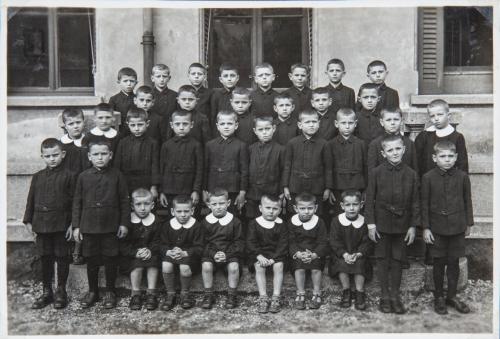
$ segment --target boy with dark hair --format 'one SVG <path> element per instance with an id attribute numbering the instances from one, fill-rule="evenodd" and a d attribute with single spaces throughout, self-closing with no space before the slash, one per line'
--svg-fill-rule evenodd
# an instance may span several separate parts
<path id="1" fill-rule="evenodd" d="M 134 104 L 134 94 L 133 90 L 137 84 L 137 75 L 136 71 L 128 67 L 124 67 L 119 70 L 117 78 L 117 82 L 120 88 L 120 92 L 112 96 L 109 100 L 109 104 L 113 110 L 121 113 L 120 131 L 122 135 L 127 133 L 128 129 L 125 123 L 126 115 L 129 110 Z"/>
<path id="2" fill-rule="evenodd" d="M 299 113 L 300 112 L 307 109 L 311 109 L 311 101 L 312 89 L 307 86 L 309 78 L 309 68 L 307 65 L 300 63 L 294 63 L 290 68 L 290 73 L 288 73 L 289 78 L 292 83 L 292 87 L 288 88 L 288 89 L 281 93 L 281 95 L 287 95 L 293 98 L 293 102 L 295 106 L 291 113 L 296 120 Z M 276 106 L 276 99 L 275 104 Z"/>
<path id="3" fill-rule="evenodd" d="M 356 106 L 356 113 L 358 121 L 356 130 L 355 131 L 355 135 L 364 140 L 367 146 L 374 139 L 384 134 L 384 130 L 380 123 L 380 109 L 377 103 L 379 102 L 380 98 L 377 85 L 372 83 L 366 83 L 361 85 L 358 92 L 358 103 Z"/>
<path id="4" fill-rule="evenodd" d="M 353 89 L 342 84 L 342 79 L 346 74 L 344 62 L 340 59 L 336 58 L 328 60 L 325 72 L 329 80 L 329 84 L 325 86 L 328 90 L 332 99 L 332 109 L 335 113 L 341 108 L 349 108 L 354 109 L 355 105 L 355 93 Z"/>
<path id="5" fill-rule="evenodd" d="M 152 67 L 151 76 L 151 80 L 154 86 L 153 90 L 154 104 L 152 108 L 151 107 L 151 112 L 157 114 L 167 121 L 170 117 L 171 113 L 176 109 L 176 101 L 177 93 L 167 87 L 167 85 L 171 78 L 169 66 L 162 64 L 157 64 Z"/>
<path id="6" fill-rule="evenodd" d="M 319 87 L 312 91 L 311 105 L 314 111 L 317 111 L 320 121 L 319 129 L 317 133 L 317 136 L 326 140 L 331 140 L 338 133 L 336 129 L 334 124 L 335 116 L 336 111 L 332 107 L 332 98 L 330 97 L 330 93 L 327 88 Z"/>
<path id="7" fill-rule="evenodd" d="M 143 110 L 147 113 L 147 119 L 149 123 L 148 127 L 145 133 L 145 135 L 156 141 L 159 145 L 165 139 L 165 135 L 161 133 L 163 133 L 162 127 L 164 124 L 164 118 L 152 110 L 155 102 L 154 98 L 153 89 L 148 86 L 140 86 L 136 92 L 136 97 L 134 98 L 134 102 L 138 109 Z"/>
<path id="8" fill-rule="evenodd" d="M 399 109 L 399 96 L 397 90 L 393 89 L 389 87 L 385 84 L 386 77 L 389 72 L 385 63 L 379 60 L 376 60 L 369 63 L 367 67 L 367 76 L 372 83 L 377 85 L 380 98 L 378 105 L 380 109 Z"/>
<path id="9" fill-rule="evenodd" d="M 272 84 L 275 79 L 274 68 L 268 63 L 264 62 L 256 65 L 254 68 L 254 81 L 257 85 L 256 89 L 252 91 L 250 99 L 252 100 L 251 112 L 254 116 L 265 115 L 277 116 L 273 110 L 274 97 L 278 94 L 272 87 Z"/>
<path id="10" fill-rule="evenodd" d="M 253 101 L 250 98 L 251 93 L 248 89 L 240 87 L 236 87 L 232 92 L 230 101 L 233 111 L 237 114 L 238 118 L 238 127 L 235 132 L 235 136 L 246 143 L 247 145 L 251 145 L 256 141 L 256 137 L 253 130 L 254 124 L 254 115 L 250 112 L 250 108 Z"/>
<path id="11" fill-rule="evenodd" d="M 207 68 L 200 63 L 195 62 L 190 65 L 188 69 L 188 78 L 191 85 L 195 88 L 196 92 L 196 96 L 198 99 L 196 106 L 196 110 L 202 114 L 209 119 L 210 115 L 210 103 L 211 97 L 213 90 L 204 86 L 207 74 Z"/>
<path id="12" fill-rule="evenodd" d="M 110 147 L 110 151 L 115 152 L 118 145 L 119 139 L 119 133 L 112 127 L 114 121 L 113 110 L 109 104 L 101 103 L 94 107 L 94 119 L 96 126 L 89 131 L 91 132 L 85 135 L 82 141 L 82 145 L 88 149 L 89 143 L 94 143 L 98 141 L 105 141 L 109 143 Z"/>
<path id="13" fill-rule="evenodd" d="M 214 89 L 213 93 L 211 97 L 210 106 L 210 110 L 211 108 L 209 119 L 212 131 L 215 136 L 217 130 L 216 126 L 217 120 L 217 114 L 221 111 L 228 111 L 232 110 L 230 101 L 231 97 L 231 93 L 236 86 L 238 82 L 239 78 L 239 74 L 238 70 L 234 65 L 227 63 L 223 63 L 219 68 L 219 80 L 224 87 L 219 89 Z"/>
<path id="14" fill-rule="evenodd" d="M 287 142 L 299 134 L 299 130 L 297 126 L 297 118 L 294 114 L 295 110 L 295 102 L 292 96 L 285 93 L 281 93 L 276 96 L 274 100 L 274 110 L 277 114 L 277 118 L 275 119 L 276 129 L 273 137 L 275 141 L 284 146 L 288 143 Z"/>

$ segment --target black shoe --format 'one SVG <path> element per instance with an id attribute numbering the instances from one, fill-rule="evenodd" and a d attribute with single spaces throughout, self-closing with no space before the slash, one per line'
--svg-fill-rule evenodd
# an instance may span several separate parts
<path id="1" fill-rule="evenodd" d="M 366 308 L 366 295 L 364 291 L 356 291 L 355 294 L 356 295 L 355 302 L 355 308 L 359 310 L 365 310 Z"/>
<path id="2" fill-rule="evenodd" d="M 235 294 L 228 294 L 228 296 L 225 304 L 225 308 L 228 309 L 233 309 L 237 307 L 237 295 Z"/>
<path id="3" fill-rule="evenodd" d="M 296 298 L 294 302 L 295 309 L 299 310 L 303 310 L 306 308 L 305 301 L 305 295 L 303 294 L 297 294 Z"/>
<path id="4" fill-rule="evenodd" d="M 445 299 L 444 297 L 436 297 L 434 301 L 434 309 L 437 314 L 439 314 L 443 315 L 448 313 L 447 310 Z"/>
<path id="5" fill-rule="evenodd" d="M 191 293 L 187 292 L 188 293 L 182 293 L 181 296 L 180 304 L 183 309 L 189 309 L 193 307 L 195 303 L 194 299 Z"/>
<path id="6" fill-rule="evenodd" d="M 104 297 L 103 303 L 105 309 L 110 309 L 115 308 L 117 303 L 117 299 L 115 293 L 112 291 L 107 291 Z"/>
<path id="7" fill-rule="evenodd" d="M 142 296 L 139 294 L 135 294 L 137 295 L 133 295 L 131 299 L 129 304 L 129 308 L 132 310 L 140 310 L 142 307 Z"/>
<path id="8" fill-rule="evenodd" d="M 340 303 L 340 307 L 345 308 L 349 308 L 351 305 L 351 290 L 349 289 L 344 289 L 342 292 L 341 302 Z"/>
<path id="9" fill-rule="evenodd" d="M 271 302 L 269 306 L 269 312 L 273 313 L 277 313 L 280 312 L 281 309 L 280 298 L 276 296 L 273 296 L 271 300 Z"/>
<path id="10" fill-rule="evenodd" d="M 98 301 L 99 297 L 98 293 L 96 292 L 88 292 L 81 301 L 81 303 L 80 303 L 82 308 L 88 308 L 92 306 Z"/>
<path id="11" fill-rule="evenodd" d="M 406 313 L 406 309 L 404 307 L 400 298 L 398 297 L 394 298 L 396 299 L 391 299 L 390 303 L 394 313 L 398 314 L 402 314 Z"/>
<path id="12" fill-rule="evenodd" d="M 55 293 L 54 298 L 54 308 L 57 309 L 61 309 L 65 308 L 68 304 L 68 299 L 66 291 L 64 288 L 58 288 Z"/>
<path id="13" fill-rule="evenodd" d="M 175 293 L 167 293 L 167 294 L 166 298 L 162 301 L 160 305 L 160 309 L 163 311 L 168 311 L 172 309 L 174 307 L 175 303 Z"/>
<path id="14" fill-rule="evenodd" d="M 151 311 L 157 309 L 158 307 L 158 300 L 156 295 L 151 293 L 146 295 L 146 300 L 145 305 L 146 309 Z"/>
<path id="15" fill-rule="evenodd" d="M 211 309 L 215 301 L 215 299 L 213 293 L 205 293 L 204 298 L 203 298 L 201 307 L 205 309 Z"/>
<path id="16" fill-rule="evenodd" d="M 392 313 L 392 309 L 391 302 L 388 300 L 390 299 L 380 299 L 379 306 L 380 311 L 384 313 Z"/>
<path id="17" fill-rule="evenodd" d="M 75 265 L 81 265 L 85 264 L 85 259 L 82 255 L 74 253 L 72 257 L 74 266 Z"/>
<path id="18" fill-rule="evenodd" d="M 267 296 L 262 297 L 261 295 L 257 303 L 257 309 L 258 313 L 267 313 L 269 310 L 269 300 Z"/>
<path id="19" fill-rule="evenodd" d="M 313 295 L 310 303 L 309 306 L 310 309 L 316 309 L 320 308 L 321 304 L 322 304 L 322 300 L 320 295 Z"/>
<path id="20" fill-rule="evenodd" d="M 35 300 L 31 307 L 33 309 L 39 309 L 43 308 L 47 306 L 54 301 L 54 299 L 52 289 L 48 288 L 44 288 L 41 296 Z"/>
<path id="21" fill-rule="evenodd" d="M 446 304 L 453 307 L 454 308 L 459 312 L 462 313 L 469 313 L 470 311 L 470 309 L 466 304 L 456 297 L 450 299 L 446 299 Z"/>

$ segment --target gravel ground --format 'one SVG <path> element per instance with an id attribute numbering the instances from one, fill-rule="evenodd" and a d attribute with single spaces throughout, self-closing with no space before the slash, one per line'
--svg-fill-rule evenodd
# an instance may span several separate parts
<path id="1" fill-rule="evenodd" d="M 258 314 L 256 304 L 258 296 L 254 294 L 241 294 L 239 298 L 240 306 L 234 310 L 223 309 L 225 295 L 217 295 L 217 305 L 211 310 L 203 310 L 198 307 L 188 310 L 184 310 L 177 306 L 170 312 L 154 311 L 129 311 L 128 306 L 129 296 L 122 293 L 117 309 L 105 310 L 100 302 L 89 310 L 82 309 L 77 300 L 72 300 L 66 310 L 55 310 L 50 306 L 42 310 L 31 310 L 30 306 L 34 299 L 33 295 L 38 295 L 41 291 L 41 284 L 30 281 L 8 281 L 8 315 L 9 335 L 68 334 L 136 334 L 199 333 L 263 333 L 286 332 L 302 333 L 313 332 L 323 333 L 396 332 L 423 332 L 492 333 L 492 302 L 493 290 L 491 281 L 470 281 L 466 290 L 461 293 L 461 297 L 468 303 L 472 310 L 472 314 L 462 315 L 449 308 L 449 315 L 439 316 L 433 311 L 432 296 L 430 292 L 403 294 L 403 300 L 408 310 L 406 315 L 383 314 L 377 310 L 378 295 L 368 295 L 368 309 L 363 312 L 353 309 L 342 309 L 338 306 L 339 294 L 324 294 L 325 304 L 318 310 L 295 311 L 292 307 L 293 291 L 287 291 L 283 296 L 283 310 L 277 314 Z M 196 294 L 197 303 L 201 302 L 202 294 Z"/>

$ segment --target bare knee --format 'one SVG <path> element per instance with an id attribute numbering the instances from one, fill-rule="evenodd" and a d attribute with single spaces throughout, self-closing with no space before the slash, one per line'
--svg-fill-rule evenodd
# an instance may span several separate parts
<path id="1" fill-rule="evenodd" d="M 213 273 L 213 264 L 210 262 L 203 262 L 202 265 L 202 272 L 205 273 Z"/>
<path id="2" fill-rule="evenodd" d="M 174 267 L 172 263 L 168 262 L 163 262 L 162 265 L 162 272 L 165 273 L 173 273 Z"/>
<path id="3" fill-rule="evenodd" d="M 265 269 L 267 268 L 260 266 L 258 262 L 257 261 L 254 265 L 256 273 L 263 273 L 267 270 Z"/>
<path id="4" fill-rule="evenodd" d="M 183 277 L 188 277 L 192 276 L 192 272 L 190 266 L 188 265 L 184 265 L 182 264 L 179 266 L 180 274 Z"/>
<path id="5" fill-rule="evenodd" d="M 228 273 L 231 274 L 238 274 L 239 272 L 239 266 L 237 262 L 232 262 L 228 264 Z"/>
<path id="6" fill-rule="evenodd" d="M 284 269 L 284 265 L 283 262 L 278 262 L 273 264 L 273 272 L 276 273 L 282 273 Z"/>

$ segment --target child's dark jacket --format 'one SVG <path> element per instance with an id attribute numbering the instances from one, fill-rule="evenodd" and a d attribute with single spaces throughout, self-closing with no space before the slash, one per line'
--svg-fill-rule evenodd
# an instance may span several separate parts
<path id="1" fill-rule="evenodd" d="M 124 256 L 135 258 L 138 250 L 141 248 L 147 248 L 152 252 L 152 256 L 158 256 L 159 252 L 159 233 L 162 226 L 157 217 L 156 218 L 151 212 L 146 218 L 142 220 L 132 213 L 131 221 L 129 225 L 127 236 L 120 242 L 120 253 Z"/>
<path id="2" fill-rule="evenodd" d="M 363 216 L 359 215 L 356 220 L 350 220 L 342 213 L 332 220 L 329 240 L 332 251 L 339 259 L 342 258 L 344 253 L 352 254 L 355 253 L 361 253 L 364 258 L 368 257 L 372 249 L 372 243 L 368 236 L 368 230 Z"/>
<path id="3" fill-rule="evenodd" d="M 264 92 L 263 90 L 258 87 L 251 93 L 250 98 L 252 101 L 250 112 L 255 116 L 270 116 L 277 117 L 277 115 L 273 108 L 274 104 L 274 99 L 279 93 L 272 88 Z"/>
<path id="4" fill-rule="evenodd" d="M 298 214 L 296 214 L 288 221 L 289 249 L 289 254 L 292 258 L 296 252 L 308 249 L 312 252 L 317 254 L 322 259 L 330 253 L 327 230 L 323 220 L 316 215 L 313 215 L 312 219 L 304 223 L 300 220 Z"/>
<path id="5" fill-rule="evenodd" d="M 210 106 L 211 112 L 209 118 L 210 123 L 213 133 L 217 132 L 216 125 L 216 120 L 218 112 L 223 111 L 232 111 L 232 107 L 230 101 L 232 93 L 234 88 L 229 89 L 223 88 L 217 88 L 219 89 L 214 89 L 211 97 Z"/>
<path id="6" fill-rule="evenodd" d="M 397 90 L 393 89 L 389 87 L 384 83 L 383 84 L 379 86 L 379 92 L 380 100 L 378 104 L 376 105 L 382 109 L 399 109 L 399 96 Z"/>
<path id="7" fill-rule="evenodd" d="M 216 253 L 220 251 L 225 253 L 227 261 L 228 262 L 233 258 L 240 258 L 243 256 L 245 243 L 242 227 L 242 225 L 239 219 L 235 217 L 231 213 L 227 212 L 225 216 L 219 219 L 215 217 L 212 213 L 206 216 L 201 223 L 204 230 L 205 246 L 203 253 L 203 257 L 209 258 L 213 258 Z"/>
<path id="8" fill-rule="evenodd" d="M 357 124 L 355 131 L 355 135 L 366 142 L 367 147 L 371 141 L 385 133 L 383 128 L 380 123 L 380 111 L 377 107 L 372 111 L 368 111 L 363 108 L 356 111 L 357 119 L 358 119 Z"/>
<path id="9" fill-rule="evenodd" d="M 248 225 L 246 241 L 247 247 L 247 252 L 252 264 L 255 262 L 258 255 L 262 255 L 268 259 L 272 259 L 276 262 L 284 261 L 286 259 L 288 252 L 288 231 L 287 226 L 282 219 L 278 218 L 273 222 L 266 220 L 261 216 L 250 221 Z"/>
<path id="10" fill-rule="evenodd" d="M 300 112 L 304 110 L 308 110 L 312 109 L 311 103 L 312 93 L 312 89 L 308 87 L 305 87 L 301 90 L 300 90 L 293 86 L 283 92 L 283 94 L 287 94 L 293 98 L 294 105 L 295 107 L 293 113 L 292 111 L 292 115 L 296 120 Z"/>
<path id="11" fill-rule="evenodd" d="M 385 133 L 371 141 L 368 147 L 367 166 L 369 171 L 374 168 L 383 163 L 385 160 L 381 153 L 382 149 L 381 141 L 389 134 Z M 405 147 L 405 151 L 403 155 L 402 162 L 406 164 L 418 173 L 418 169 L 417 156 L 416 148 L 414 142 L 408 137 L 402 134 L 402 139 Z"/>
<path id="12" fill-rule="evenodd" d="M 63 149 L 66 153 L 65 157 L 62 164 L 63 167 L 78 174 L 82 172 L 86 168 L 90 167 L 90 163 L 88 159 L 88 149 L 82 146 L 83 138 L 76 140 L 71 139 L 66 133 L 60 140 L 63 144 Z"/>
<path id="13" fill-rule="evenodd" d="M 162 256 L 165 257 L 168 250 L 172 250 L 173 248 L 178 247 L 187 252 L 189 258 L 200 258 L 203 252 L 205 243 L 204 240 L 204 230 L 201 224 L 192 217 L 185 225 L 179 223 L 176 218 L 173 218 L 169 221 L 164 223 L 161 227 L 159 235 L 159 249 Z"/>
<path id="14" fill-rule="evenodd" d="M 335 137 L 338 133 L 337 128 L 336 130 L 335 123 L 336 113 L 331 105 L 326 113 L 322 115 L 318 113 L 319 119 L 320 124 L 318 132 L 316 134 L 317 137 L 322 138 L 328 141 Z"/>
<path id="15" fill-rule="evenodd" d="M 332 109 L 335 113 L 341 108 L 349 108 L 354 109 L 355 105 L 356 98 L 355 93 L 353 89 L 340 83 L 337 87 L 332 86 L 330 82 L 326 87 L 330 93 L 330 96 L 332 100 Z"/>
<path id="16" fill-rule="evenodd" d="M 135 96 L 134 93 L 127 94 L 121 91 L 113 96 L 109 99 L 109 104 L 114 111 L 118 111 L 121 115 L 121 119 L 120 130 L 121 131 L 128 129 L 126 125 L 126 117 L 128 112 L 130 108 L 135 107 L 134 100 Z"/>
<path id="17" fill-rule="evenodd" d="M 333 189 L 338 190 L 355 189 L 360 190 L 364 190 L 366 186 L 366 180 L 367 176 L 366 171 L 366 143 L 352 134 L 347 140 L 340 134 L 327 143 L 327 152 L 331 155 L 327 158 L 332 162 L 326 166 L 333 169 Z"/>
<path id="18" fill-rule="evenodd" d="M 170 117 L 173 112 L 177 107 L 177 92 L 174 91 L 168 88 L 166 88 L 160 91 L 155 87 L 153 89 L 154 104 L 152 108 L 151 107 L 151 112 L 157 114 L 168 121 L 169 121 Z"/>
<path id="19" fill-rule="evenodd" d="M 196 110 L 191 111 L 192 115 L 193 123 L 193 127 L 190 131 L 188 135 L 191 136 L 203 145 L 211 139 L 211 132 L 208 119 L 207 117 Z M 175 133 L 171 127 L 169 122 L 163 120 L 162 125 L 162 135 L 165 135 L 164 141 L 174 137 Z"/>
<path id="20" fill-rule="evenodd" d="M 286 121 L 282 121 L 278 118 L 275 119 L 276 126 L 276 130 L 273 136 L 273 140 L 284 146 L 292 139 L 298 135 L 299 135 L 299 131 L 296 117 L 290 116 Z"/>
<path id="21" fill-rule="evenodd" d="M 196 106 L 196 110 L 202 114 L 208 119 L 210 118 L 210 106 L 211 98 L 213 91 L 213 90 L 202 86 L 197 89 L 197 93 L 198 101 Z"/>
<path id="22" fill-rule="evenodd" d="M 247 111 L 243 114 L 238 114 L 238 127 L 234 134 L 237 138 L 244 142 L 248 145 L 252 144 L 258 140 L 253 130 L 254 126 L 254 115 Z"/>
<path id="23" fill-rule="evenodd" d="M 285 152 L 285 148 L 281 145 L 273 141 L 267 143 L 263 143 L 259 141 L 251 145 L 248 150 L 249 152 L 249 188 L 246 196 L 248 199 L 259 200 L 263 194 L 280 195 L 283 190 L 280 179 L 284 168 Z"/>

